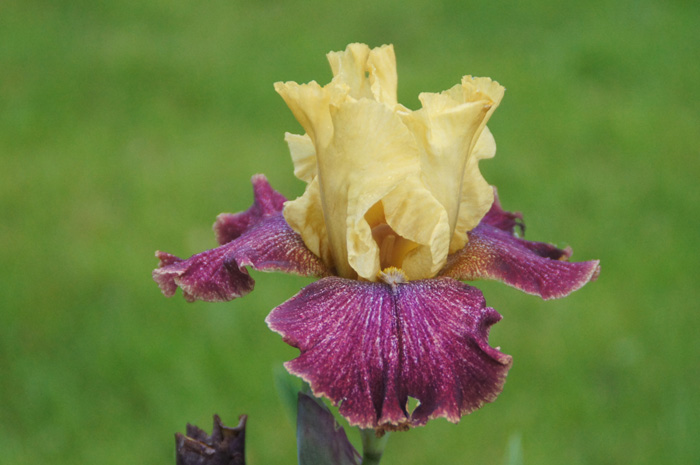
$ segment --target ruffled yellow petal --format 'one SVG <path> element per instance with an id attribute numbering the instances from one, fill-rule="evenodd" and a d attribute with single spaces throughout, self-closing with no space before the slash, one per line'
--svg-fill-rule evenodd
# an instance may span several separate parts
<path id="1" fill-rule="evenodd" d="M 318 179 L 316 176 L 308 185 L 303 195 L 292 201 L 287 201 L 284 206 L 283 214 L 287 222 L 303 239 L 306 246 L 316 255 L 320 257 L 329 268 L 333 269 L 333 261 L 328 236 L 324 219 Z"/>
<path id="2" fill-rule="evenodd" d="M 356 99 L 369 98 L 394 106 L 397 101 L 397 79 L 394 50 L 392 45 L 386 45 L 373 49 L 364 44 L 354 43 L 347 46 L 346 50 L 341 52 L 331 52 L 326 54 L 334 76 L 333 83 L 344 83 L 349 89 L 348 95 Z"/>
<path id="3" fill-rule="evenodd" d="M 493 158 L 496 153 L 496 145 L 494 137 L 488 127 L 484 127 L 483 131 L 479 137 L 472 153 L 473 157 L 479 160 Z"/>
<path id="4" fill-rule="evenodd" d="M 460 209 L 458 219 L 452 240 L 450 250 L 452 252 L 463 248 L 467 241 L 467 232 L 474 228 L 488 211 L 494 200 L 493 189 L 480 173 L 478 164 L 480 160 L 491 158 L 496 154 L 496 145 L 493 136 L 488 127 L 484 127 L 465 169 L 460 202 Z"/>
<path id="5" fill-rule="evenodd" d="M 423 184 L 418 177 L 412 177 L 399 184 L 383 201 L 387 223 L 400 237 L 417 245 L 402 251 L 406 254 L 400 261 L 395 258 L 393 263 L 387 265 L 401 267 L 410 279 L 422 279 L 434 276 L 442 268 L 446 261 L 450 237 L 450 230 L 447 213 L 441 204 Z"/>
<path id="6" fill-rule="evenodd" d="M 483 177 L 478 166 L 479 160 L 491 158 L 496 154 L 496 145 L 492 134 L 485 125 L 502 100 L 505 90 L 500 84 L 488 78 L 474 78 L 466 75 L 462 80 L 462 87 L 465 100 L 474 99 L 488 99 L 491 103 L 478 131 L 479 136 L 475 143 L 470 156 L 465 167 L 462 186 L 460 193 L 460 208 L 450 247 L 450 253 L 454 252 L 464 247 L 467 241 L 467 232 L 474 228 L 488 211 L 493 201 L 493 189 Z"/>
<path id="7" fill-rule="evenodd" d="M 369 47 L 363 44 L 354 43 L 348 45 L 345 51 L 329 52 L 327 56 L 334 78 L 333 81 L 344 83 L 348 88 L 348 94 L 356 99 L 363 98 L 371 98 L 372 96 L 370 85 L 365 75 L 367 59 L 370 53 Z"/>
<path id="8" fill-rule="evenodd" d="M 371 90 L 375 100 L 382 102 L 392 107 L 397 104 L 397 78 L 395 53 L 392 45 L 386 45 L 372 50 L 368 59 L 368 76 Z"/>
<path id="9" fill-rule="evenodd" d="M 398 235 L 430 249 L 435 224 L 425 224 L 440 217 L 441 206 L 420 180 L 421 172 L 418 147 L 413 136 L 397 115 L 385 105 L 373 100 L 364 99 L 345 103 L 331 110 L 335 133 L 333 141 L 326 152 L 318 159 L 325 216 L 330 236 L 336 264 L 341 257 L 347 257 L 347 264 L 363 279 L 375 280 L 380 269 L 380 245 L 373 239 L 372 230 L 365 216 L 371 208 L 381 200 L 384 204 L 387 223 Z M 447 255 L 434 257 L 434 267 L 440 267 Z M 442 231 L 449 239 L 449 226 L 443 213 L 444 225 Z"/>
<path id="10" fill-rule="evenodd" d="M 412 128 L 421 148 L 421 163 L 423 179 L 428 188 L 448 213 L 450 231 L 454 231 L 457 222 L 460 205 L 460 198 L 458 194 L 462 189 L 463 175 L 483 119 L 489 108 L 490 100 L 471 102 L 458 101 L 447 93 L 439 94 L 421 94 L 420 99 L 423 105 L 421 110 L 405 115 L 404 119 Z"/>
<path id="11" fill-rule="evenodd" d="M 299 135 L 289 133 L 285 133 L 285 140 L 288 145 L 293 163 L 295 176 L 299 179 L 306 182 L 311 182 L 316 175 L 317 171 L 316 164 L 316 154 L 315 147 L 311 139 L 307 134 Z"/>
<path id="12" fill-rule="evenodd" d="M 333 82 L 327 86 L 323 87 L 313 81 L 307 84 L 301 85 L 294 82 L 278 82 L 274 84 L 275 90 L 282 96 L 297 120 L 302 126 L 314 144 L 318 153 L 320 148 L 328 145 L 333 136 L 333 128 L 330 116 L 330 106 L 344 101 L 347 97 L 349 90 L 348 86 L 341 82 Z"/>
<path id="13" fill-rule="evenodd" d="M 494 156 L 495 143 L 485 124 L 503 95 L 503 88 L 489 79 L 466 76 L 460 84 L 444 92 L 421 94 L 422 109 L 413 112 L 396 102 L 396 68 L 393 46 L 371 49 L 363 44 L 350 44 L 344 52 L 330 52 L 328 57 L 334 76 L 331 82 L 322 88 L 315 81 L 301 86 L 292 82 L 275 84 L 275 88 L 284 99 L 307 134 L 302 136 L 286 134 L 297 177 L 309 183 L 303 196 L 285 205 L 285 219 L 302 237 L 307 245 L 342 277 L 376 280 L 381 270 L 391 267 L 400 268 L 410 280 L 433 277 L 444 264 L 449 253 L 464 245 L 467 231 L 475 226 L 493 202 L 493 192 L 478 170 L 478 160 Z"/>
<path id="14" fill-rule="evenodd" d="M 466 232 L 476 226 L 488 209 L 493 200 L 492 191 L 478 170 L 478 160 L 495 153 L 495 145 L 485 125 L 488 118 L 500 101 L 504 88 L 487 78 L 473 78 L 466 76 L 461 84 L 441 93 L 426 93 L 419 95 L 423 108 L 415 112 L 401 111 L 404 121 L 413 131 L 422 149 L 422 161 L 423 179 L 429 189 L 446 209 L 452 234 L 449 251 L 453 252 L 463 247 L 467 240 Z"/>

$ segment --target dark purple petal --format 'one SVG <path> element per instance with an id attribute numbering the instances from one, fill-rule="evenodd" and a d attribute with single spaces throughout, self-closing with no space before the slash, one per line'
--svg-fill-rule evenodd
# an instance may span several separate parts
<path id="1" fill-rule="evenodd" d="M 260 271 L 278 271 L 305 276 L 327 276 L 329 272 L 323 263 L 304 244 L 300 236 L 289 227 L 280 212 L 271 216 L 266 216 L 235 239 L 218 247 L 193 256 L 185 260 L 163 252 L 156 252 L 156 256 L 160 259 L 159 267 L 153 271 L 153 277 L 166 297 L 172 296 L 178 287 L 182 288 L 187 301 L 201 300 L 213 302 L 231 300 L 249 293 L 254 288 L 254 281 L 249 275 L 245 267 L 249 266 Z"/>
<path id="2" fill-rule="evenodd" d="M 528 241 L 514 236 L 508 229 L 494 226 L 483 221 L 478 227 L 468 233 L 469 241 L 463 249 L 451 255 L 440 275 L 463 280 L 490 279 L 498 280 L 523 291 L 547 299 L 563 297 L 580 288 L 587 283 L 596 279 L 600 271 L 599 260 L 572 263 L 565 261 L 571 254 L 571 248 L 562 250 L 545 243 Z M 493 215 L 490 220 L 497 218 Z"/>
<path id="3" fill-rule="evenodd" d="M 525 227 L 522 214 L 519 212 L 509 212 L 502 209 L 496 188 L 494 186 L 494 201 L 490 209 L 482 219 L 480 224 L 487 224 L 508 232 L 514 235 L 516 226 L 520 231 L 520 235 L 524 234 Z"/>
<path id="4" fill-rule="evenodd" d="M 272 188 L 264 175 L 258 174 L 252 177 L 251 181 L 253 185 L 254 195 L 254 202 L 248 210 L 234 214 L 228 213 L 223 213 L 218 216 L 214 225 L 214 229 L 218 243 L 222 245 L 235 239 L 245 232 L 245 231 L 259 223 L 264 217 L 274 215 L 282 211 L 286 198 Z"/>
<path id="5" fill-rule="evenodd" d="M 239 269 L 233 259 L 233 266 L 227 262 L 227 257 L 232 254 L 236 243 L 232 242 L 226 245 L 200 253 L 184 260 L 161 251 L 156 251 L 156 257 L 160 259 L 159 267 L 153 271 L 152 275 L 165 297 L 172 297 L 178 287 L 182 288 L 184 297 L 189 303 L 198 300 L 214 302 L 231 300 L 249 293 L 254 288 L 254 280 L 250 277 L 245 269 Z"/>
<path id="6" fill-rule="evenodd" d="M 430 419 L 442 416 L 455 423 L 464 415 L 495 399 L 501 391 L 512 358 L 487 345 L 489 327 L 502 318 L 495 310 L 486 307 L 481 291 L 450 278 L 415 281 L 393 285 L 358 281 L 330 277 L 311 284 L 294 297 L 272 311 L 266 320 L 271 329 L 281 334 L 287 343 L 300 349 L 301 356 L 285 364 L 289 371 L 307 381 L 316 396 L 324 396 L 340 406 L 339 411 L 350 423 L 365 428 L 400 429 L 424 424 Z M 407 410 L 409 396 L 421 402 L 412 413 Z"/>

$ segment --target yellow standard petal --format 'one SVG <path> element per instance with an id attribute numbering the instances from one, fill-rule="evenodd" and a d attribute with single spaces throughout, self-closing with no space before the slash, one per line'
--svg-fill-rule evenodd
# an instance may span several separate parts
<path id="1" fill-rule="evenodd" d="M 317 176 L 308 185 L 303 195 L 293 201 L 286 202 L 284 207 L 283 214 L 290 227 L 300 234 L 304 241 L 306 246 L 316 255 L 320 257 L 329 268 L 333 268 L 333 260 L 323 213 L 319 184 Z"/>
<path id="2" fill-rule="evenodd" d="M 483 177 L 479 170 L 478 164 L 480 160 L 494 157 L 496 150 L 496 145 L 492 134 L 486 124 L 502 100 L 505 90 L 499 83 L 487 78 L 475 78 L 471 76 L 465 76 L 462 80 L 463 98 L 475 100 L 486 99 L 492 101 L 477 133 L 478 138 L 465 167 L 461 191 L 459 213 L 450 248 L 451 253 L 463 248 L 467 241 L 467 232 L 474 228 L 488 211 L 493 203 L 493 189 Z"/>
<path id="3" fill-rule="evenodd" d="M 371 49 L 363 44 L 350 44 L 344 52 L 332 52 L 327 55 L 334 77 L 324 88 L 316 84 L 277 83 L 275 87 L 306 132 L 303 136 L 286 134 L 297 177 L 309 183 L 303 196 L 286 204 L 284 214 L 288 222 L 302 237 L 309 248 L 344 277 L 376 280 L 384 268 L 398 268 L 409 280 L 434 277 L 444 264 L 448 254 L 466 242 L 466 232 L 477 224 L 493 200 L 492 190 L 478 172 L 478 160 L 493 156 L 496 147 L 485 124 L 502 97 L 502 87 L 489 79 L 465 77 L 461 84 L 439 94 L 421 93 L 422 109 L 413 112 L 398 104 L 396 98 L 397 78 L 393 46 Z"/>
<path id="4" fill-rule="evenodd" d="M 289 133 L 285 133 L 285 141 L 287 142 L 290 152 L 294 167 L 294 173 L 297 178 L 308 183 L 312 181 L 316 176 L 317 172 L 316 163 L 316 154 L 314 145 L 311 139 L 308 135 L 298 135 Z"/>
<path id="5" fill-rule="evenodd" d="M 415 246 L 405 251 L 424 256 L 422 262 L 429 264 L 429 268 L 416 273 L 415 266 L 406 272 L 411 279 L 426 277 L 439 269 L 446 258 L 446 247 L 449 242 L 449 227 L 444 209 L 422 182 L 419 151 L 413 136 L 397 115 L 387 106 L 373 100 L 364 99 L 356 101 L 349 101 L 333 110 L 334 139 L 327 152 L 318 158 L 322 195 L 326 200 L 326 224 L 335 224 L 331 234 L 331 244 L 346 244 L 346 250 L 338 253 L 346 255 L 349 265 L 362 278 L 375 279 L 381 268 L 394 265 L 393 261 L 402 261 L 404 257 L 400 255 L 381 263 L 381 247 L 394 249 L 395 245 L 384 241 L 375 241 L 372 230 L 383 226 L 382 222 L 370 224 L 365 216 L 371 208 L 382 201 L 386 225 L 394 231 L 389 236 L 414 242 Z"/>
<path id="6" fill-rule="evenodd" d="M 355 43 L 349 45 L 344 52 L 331 52 L 326 54 L 334 76 L 333 82 L 342 83 L 348 87 L 348 95 L 356 99 L 370 98 L 392 106 L 397 104 L 397 76 L 394 50 L 392 45 L 386 45 L 370 50 L 367 45 Z"/>

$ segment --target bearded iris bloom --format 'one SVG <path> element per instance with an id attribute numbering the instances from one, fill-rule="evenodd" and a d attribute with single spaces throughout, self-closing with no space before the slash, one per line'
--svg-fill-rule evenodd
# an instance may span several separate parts
<path id="1" fill-rule="evenodd" d="M 308 183 L 304 195 L 291 202 L 273 189 L 262 175 L 253 176 L 254 204 L 242 213 L 218 215 L 214 228 L 220 246 L 185 259 L 157 251 L 160 265 L 152 274 L 164 294 L 171 297 L 180 286 L 187 300 L 228 301 L 251 292 L 255 283 L 246 270 L 277 271 L 321 278 L 275 309 L 267 317 L 268 326 L 301 353 L 285 367 L 309 383 L 314 394 L 331 400 L 352 425 L 380 430 L 405 429 L 441 416 L 452 422 L 498 397 L 513 359 L 488 344 L 489 328 L 502 317 L 485 303 L 482 293 L 462 280 L 494 279 L 545 299 L 564 297 L 598 276 L 599 261 L 568 262 L 572 250 L 520 239 L 515 230 L 525 231 L 521 215 L 503 210 L 492 186 L 480 175 L 478 161 L 495 156 L 495 141 L 486 124 L 503 97 L 504 88 L 488 78 L 464 77 L 461 83 L 444 92 L 420 94 L 421 108 L 413 112 L 396 101 L 397 76 L 393 48 L 350 44 L 345 51 L 328 54 L 334 77 L 328 85 L 277 83 L 275 87 L 305 131 L 303 135 L 286 134 L 297 177 Z M 416 408 L 409 410 L 409 398 L 419 401 Z"/>

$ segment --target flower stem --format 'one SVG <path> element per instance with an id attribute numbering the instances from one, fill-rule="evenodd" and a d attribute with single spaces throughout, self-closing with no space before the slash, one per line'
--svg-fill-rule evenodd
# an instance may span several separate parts
<path id="1" fill-rule="evenodd" d="M 378 438 L 374 429 L 360 429 L 363 449 L 363 454 L 361 464 L 364 465 L 375 465 L 380 463 L 388 438 L 388 433 L 383 435 L 384 436 Z"/>

